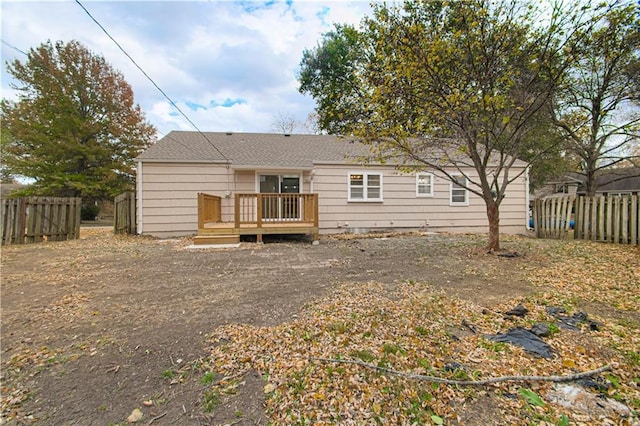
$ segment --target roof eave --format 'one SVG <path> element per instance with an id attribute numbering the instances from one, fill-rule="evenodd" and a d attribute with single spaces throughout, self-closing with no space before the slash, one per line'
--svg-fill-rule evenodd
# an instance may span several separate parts
<path id="1" fill-rule="evenodd" d="M 187 163 L 194 164 L 201 163 L 212 164 L 229 165 L 233 162 L 223 160 L 187 159 L 164 159 L 142 158 L 137 158 L 134 160 L 138 163 Z"/>
<path id="2" fill-rule="evenodd" d="M 260 170 L 295 171 L 309 171 L 313 170 L 313 167 L 305 166 L 288 166 L 266 165 L 233 165 L 231 168 L 235 170 L 245 171 L 248 170 Z"/>

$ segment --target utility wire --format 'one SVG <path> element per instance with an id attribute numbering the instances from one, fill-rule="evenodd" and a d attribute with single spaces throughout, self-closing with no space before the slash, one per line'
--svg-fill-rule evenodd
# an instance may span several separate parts
<path id="1" fill-rule="evenodd" d="M 177 105 L 155 82 L 137 63 L 124 49 L 110 34 L 92 15 L 79 0 L 74 0 L 85 12 L 102 30 L 127 57 L 142 73 L 155 87 L 169 102 L 197 131 L 227 162 L 229 165 L 230 161 L 215 145 L 193 122 Z"/>
<path id="2" fill-rule="evenodd" d="M 0 39 L 2 43 L 10 48 L 15 50 L 21 53 L 26 56 L 28 56 L 28 54 L 24 51 L 9 43 L 2 39 Z"/>

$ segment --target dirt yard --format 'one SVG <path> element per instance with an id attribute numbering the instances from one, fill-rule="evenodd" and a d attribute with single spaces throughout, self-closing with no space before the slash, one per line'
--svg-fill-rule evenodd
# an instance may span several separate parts
<path id="1" fill-rule="evenodd" d="M 210 336 L 218 327 L 230 324 L 271 326 L 295 320 L 303 308 L 329 296 L 341 283 L 380 283 L 391 293 L 400 282 L 426 282 L 453 297 L 487 307 L 536 292 L 527 279 L 527 271 L 545 265 L 549 260 L 526 238 L 506 239 L 504 248 L 517 254 L 514 258 L 489 255 L 481 251 L 485 236 L 416 235 L 388 238 L 326 238 L 317 247 L 306 241 L 267 241 L 263 244 L 245 243 L 238 249 L 188 249 L 189 239 L 161 240 L 142 237 L 113 236 L 108 229 L 83 229 L 81 241 L 2 247 L 1 309 L 3 419 L 7 424 L 102 425 L 125 423 L 135 408 L 145 412 L 141 424 L 167 425 L 180 424 L 266 424 L 264 382 L 259 373 L 247 374 L 235 393 L 205 410 L 203 375 L 197 371 L 200 361 L 209 354 Z M 602 308 L 598 314 L 616 316 L 619 311 Z"/>

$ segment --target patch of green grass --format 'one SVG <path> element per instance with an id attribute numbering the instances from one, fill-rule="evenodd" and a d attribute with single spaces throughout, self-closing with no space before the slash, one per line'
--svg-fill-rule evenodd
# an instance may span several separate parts
<path id="1" fill-rule="evenodd" d="M 389 368 L 390 366 L 390 364 L 387 358 L 385 356 L 378 361 L 377 366 L 381 368 Z"/>
<path id="2" fill-rule="evenodd" d="M 371 351 L 365 350 L 355 350 L 350 353 L 351 357 L 357 358 L 363 361 L 364 362 L 371 362 L 376 359 L 376 357 Z"/>
<path id="3" fill-rule="evenodd" d="M 215 407 L 219 406 L 222 402 L 220 394 L 218 390 L 208 390 L 204 392 L 203 401 L 203 408 L 206 413 L 211 413 Z"/>
<path id="4" fill-rule="evenodd" d="M 334 367 L 330 366 L 327 368 L 327 372 L 329 376 L 333 375 L 334 372 L 340 375 L 346 374 L 345 373 L 346 371 L 344 367 Z"/>
<path id="5" fill-rule="evenodd" d="M 395 355 L 398 354 L 403 354 L 403 356 L 406 352 L 400 345 L 394 344 L 384 343 L 382 349 L 383 353 L 388 355 L 391 354 Z"/>
<path id="6" fill-rule="evenodd" d="M 304 392 L 306 388 L 306 371 L 297 371 L 293 372 L 292 379 L 289 383 L 289 388 L 292 390 L 293 394 L 300 394 Z"/>
<path id="7" fill-rule="evenodd" d="M 205 384 L 209 384 L 213 383 L 215 377 L 215 373 L 210 371 L 204 374 L 201 380 L 201 383 L 207 385 Z"/>
<path id="8" fill-rule="evenodd" d="M 425 336 L 428 334 L 428 330 L 425 327 L 421 326 L 416 326 L 414 329 L 417 333 L 423 336 Z"/>
<path id="9" fill-rule="evenodd" d="M 636 367 L 640 367 L 640 351 L 629 350 L 628 351 L 624 351 L 624 356 L 628 363 L 632 366 Z"/>
<path id="10" fill-rule="evenodd" d="M 164 371 L 163 370 L 162 377 L 164 379 L 169 380 L 173 379 L 176 375 L 176 371 L 175 371 L 172 369 L 168 369 Z"/>
<path id="11" fill-rule="evenodd" d="M 560 332 L 561 330 L 557 324 L 555 323 L 550 323 L 548 327 L 549 331 L 549 336 L 552 336 Z"/>
<path id="12" fill-rule="evenodd" d="M 427 370 L 431 368 L 431 363 L 429 359 L 425 358 L 422 358 L 418 360 L 418 365 L 423 368 L 427 369 Z"/>
<path id="13" fill-rule="evenodd" d="M 535 407 L 542 407 L 546 405 L 545 403 L 539 395 L 529 389 L 525 388 L 521 388 L 517 391 L 527 403 Z"/>
<path id="14" fill-rule="evenodd" d="M 568 417 L 564 414 L 562 414 L 558 422 L 557 423 L 558 426 L 569 426 L 569 421 Z"/>
<path id="15" fill-rule="evenodd" d="M 619 389 L 620 387 L 620 379 L 616 376 L 612 374 L 606 374 L 605 377 L 612 385 L 613 388 L 615 389 Z"/>
<path id="16" fill-rule="evenodd" d="M 635 320 L 626 318 L 621 318 L 623 319 L 618 320 L 618 324 L 623 327 L 634 330 L 640 329 L 640 321 Z"/>
<path id="17" fill-rule="evenodd" d="M 479 340 L 478 341 L 478 346 L 485 349 L 498 353 L 505 351 L 507 347 L 507 343 L 503 342 L 496 342 L 486 339 L 481 339 Z"/>
<path id="18" fill-rule="evenodd" d="M 337 334 L 342 334 L 347 332 L 349 328 L 347 323 L 345 322 L 336 322 L 329 324 L 327 327 L 328 330 Z"/>
<path id="19" fill-rule="evenodd" d="M 428 424 L 428 420 L 432 413 L 428 406 L 423 405 L 423 402 L 418 399 L 410 400 L 410 407 L 406 411 L 409 419 L 415 424 Z"/>

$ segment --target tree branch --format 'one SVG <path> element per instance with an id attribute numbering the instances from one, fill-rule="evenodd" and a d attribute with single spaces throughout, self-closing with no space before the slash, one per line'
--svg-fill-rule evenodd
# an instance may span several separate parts
<path id="1" fill-rule="evenodd" d="M 518 382 L 525 381 L 530 382 L 534 381 L 541 382 L 564 382 L 573 381 L 599 374 L 605 371 L 611 370 L 611 365 L 606 365 L 596 369 L 574 374 L 561 376 L 531 376 L 521 375 L 496 377 L 479 380 L 454 380 L 431 376 L 402 372 L 370 364 L 355 360 L 322 358 L 314 358 L 310 360 L 328 363 L 337 363 L 354 364 L 387 374 L 410 379 L 450 385 L 467 386 L 480 386 L 502 382 Z"/>

